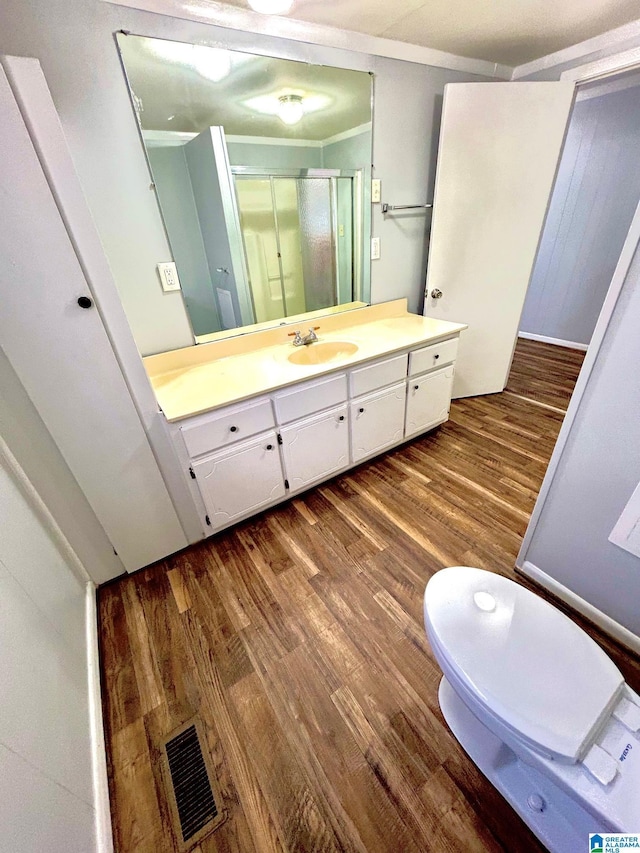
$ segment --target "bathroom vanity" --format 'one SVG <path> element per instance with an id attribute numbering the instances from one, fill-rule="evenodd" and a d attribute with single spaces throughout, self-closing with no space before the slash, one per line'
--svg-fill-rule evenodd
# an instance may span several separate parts
<path id="1" fill-rule="evenodd" d="M 406 300 L 398 300 L 316 320 L 318 340 L 306 346 L 293 347 L 290 325 L 201 346 L 195 346 L 143 359 L 203 525 L 203 535 L 211 534 L 283 500 L 448 420 L 459 335 L 467 326 L 408 314 Z"/>

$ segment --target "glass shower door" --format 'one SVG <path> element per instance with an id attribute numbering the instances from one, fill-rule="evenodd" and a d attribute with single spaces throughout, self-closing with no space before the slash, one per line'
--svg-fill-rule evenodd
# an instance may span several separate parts
<path id="1" fill-rule="evenodd" d="M 302 260 L 306 310 L 311 311 L 334 306 L 337 302 L 335 247 L 333 229 L 333 205 L 331 179 L 320 177 L 298 178 L 298 202 L 301 234 Z"/>
<path id="2" fill-rule="evenodd" d="M 256 320 L 261 322 L 332 307 L 352 300 L 354 268 L 353 180 L 349 177 L 309 176 L 255 176 L 235 175 L 235 184 L 249 277 L 249 284 Z"/>
<path id="3" fill-rule="evenodd" d="M 303 261 L 303 237 L 301 229 L 299 205 L 298 178 L 271 177 L 272 187 L 283 290 L 286 312 L 285 317 L 308 311 L 305 292 Z"/>
<path id="4" fill-rule="evenodd" d="M 288 315 L 284 296 L 279 258 L 276 222 L 270 178 L 236 178 L 235 185 L 249 278 L 249 286 L 254 309 L 256 323 L 278 319 Z"/>

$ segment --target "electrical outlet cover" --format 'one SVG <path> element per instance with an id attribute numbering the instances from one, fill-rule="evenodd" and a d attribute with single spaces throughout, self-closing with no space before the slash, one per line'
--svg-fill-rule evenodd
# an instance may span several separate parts
<path id="1" fill-rule="evenodd" d="M 380 237 L 373 237 L 371 240 L 371 260 L 375 260 L 380 259 Z"/>
<path id="2" fill-rule="evenodd" d="M 163 262 L 157 264 L 158 272 L 162 286 L 163 292 L 170 292 L 179 291 L 181 288 L 176 266 L 174 262 Z"/>

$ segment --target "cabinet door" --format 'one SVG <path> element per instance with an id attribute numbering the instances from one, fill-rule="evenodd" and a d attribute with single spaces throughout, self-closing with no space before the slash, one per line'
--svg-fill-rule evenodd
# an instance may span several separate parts
<path id="1" fill-rule="evenodd" d="M 354 463 L 400 441 L 403 437 L 403 432 L 405 413 L 406 383 L 402 382 L 384 391 L 358 398 L 350 404 L 351 416 L 352 455 Z"/>
<path id="2" fill-rule="evenodd" d="M 409 379 L 408 386 L 406 415 L 405 438 L 448 420 L 454 374 L 454 367 L 450 366 L 443 369 L 435 371 L 417 379 Z"/>
<path id="3" fill-rule="evenodd" d="M 286 494 L 276 432 L 270 431 L 250 440 L 231 447 L 193 463 L 192 467 L 213 527 L 218 528 L 225 526 L 236 519 L 253 512 Z"/>
<path id="4" fill-rule="evenodd" d="M 343 405 L 321 414 L 297 422 L 281 429 L 283 455 L 286 474 L 291 491 L 295 491 L 309 484 L 327 477 L 332 473 L 349 465 L 349 435 L 347 406 Z"/>

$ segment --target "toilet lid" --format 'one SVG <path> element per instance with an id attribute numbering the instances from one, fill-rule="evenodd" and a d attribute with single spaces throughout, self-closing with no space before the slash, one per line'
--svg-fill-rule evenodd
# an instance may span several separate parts
<path id="1" fill-rule="evenodd" d="M 594 729 L 611 710 L 624 684 L 622 675 L 610 659 L 588 635 L 560 611 L 520 585 L 501 576 L 475 568 L 455 567 L 439 571 L 430 579 L 425 594 L 425 621 L 430 639 L 464 688 L 525 741 L 545 752 L 573 761 L 578 760 Z"/>

